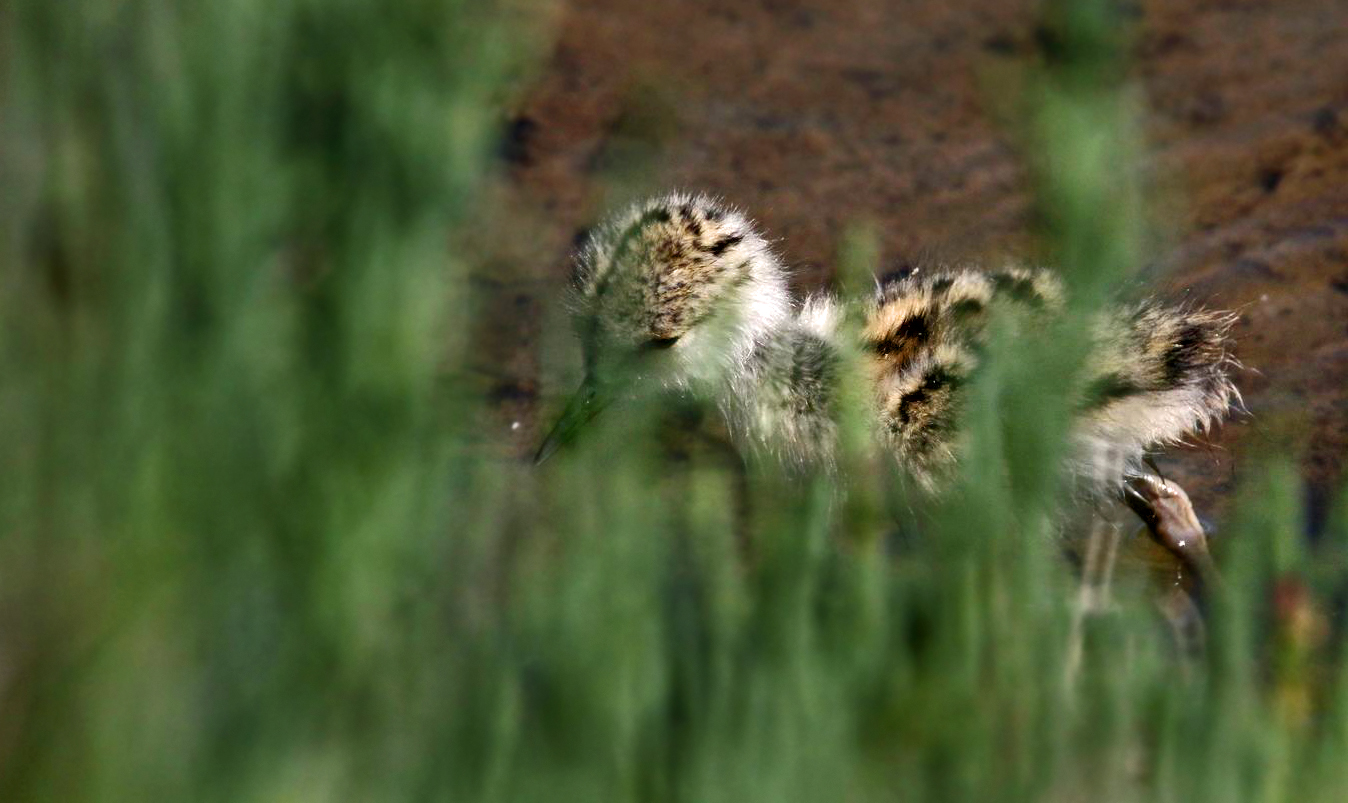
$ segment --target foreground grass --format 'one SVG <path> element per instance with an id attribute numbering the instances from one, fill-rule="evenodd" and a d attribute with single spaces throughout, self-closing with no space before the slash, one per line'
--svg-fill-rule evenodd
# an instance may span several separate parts
<path id="1" fill-rule="evenodd" d="M 518 67 L 512 32 L 481 6 L 445 1 L 13 2 L 3 7 L 3 291 L 0 296 L 0 795 L 5 800 L 153 799 L 714 800 L 1332 800 L 1348 782 L 1348 680 L 1328 615 L 1343 591 L 1348 524 L 1340 514 L 1313 548 L 1302 540 L 1294 473 L 1275 454 L 1252 468 L 1224 534 L 1227 582 L 1213 601 L 1211 650 L 1187 670 L 1175 656 L 1140 587 L 1122 589 L 1120 611 L 1093 624 L 1079 683 L 1064 682 L 1070 583 L 1050 523 L 1058 488 L 1052 471 L 1067 411 L 1054 400 L 1080 358 L 1063 332 L 1046 333 L 1043 347 L 996 355 L 974 391 L 970 468 L 958 491 L 895 556 L 892 533 L 908 508 L 864 449 L 845 462 L 846 493 L 822 478 L 791 478 L 702 456 L 669 462 L 638 419 L 541 471 L 473 456 L 470 399 L 440 377 L 468 346 L 472 312 L 463 277 L 474 256 L 446 248 L 488 166 L 498 103 Z M 1085 2 L 1056 13 L 1063 49 L 1036 72 L 1026 105 L 1050 242 L 1080 302 L 1065 331 L 1105 298 L 1136 257 L 1141 203 L 1124 181 L 1130 113 L 1101 7 Z"/>

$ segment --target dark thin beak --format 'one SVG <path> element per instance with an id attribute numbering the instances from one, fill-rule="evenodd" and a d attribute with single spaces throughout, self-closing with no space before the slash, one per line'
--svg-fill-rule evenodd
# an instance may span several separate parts
<path id="1" fill-rule="evenodd" d="M 562 414 L 540 446 L 534 457 L 534 465 L 540 464 L 561 448 L 574 440 L 578 431 L 602 411 L 607 405 L 607 401 L 601 394 L 597 384 L 588 376 L 568 402 Z"/>

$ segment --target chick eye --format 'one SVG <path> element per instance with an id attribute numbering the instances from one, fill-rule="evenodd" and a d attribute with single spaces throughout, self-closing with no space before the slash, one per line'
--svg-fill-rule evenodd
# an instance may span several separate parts
<path id="1" fill-rule="evenodd" d="M 670 348 L 678 341 L 678 337 L 665 337 L 661 338 L 653 338 L 647 341 L 645 345 L 648 350 L 664 350 Z"/>

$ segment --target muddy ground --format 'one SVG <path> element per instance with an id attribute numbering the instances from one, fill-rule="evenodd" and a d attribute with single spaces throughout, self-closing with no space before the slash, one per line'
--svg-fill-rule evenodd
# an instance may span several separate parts
<path id="1" fill-rule="evenodd" d="M 512 110 L 490 206 L 512 210 L 508 222 L 483 222 L 475 237 L 491 257 L 475 278 L 492 308 L 478 366 L 499 414 L 493 422 L 512 451 L 524 455 L 539 435 L 535 411 L 547 409 L 578 361 L 577 354 L 539 348 L 544 328 L 562 325 L 556 303 L 574 241 L 612 205 L 635 194 L 672 187 L 710 190 L 751 211 L 780 243 L 800 291 L 827 284 L 843 232 L 858 220 L 878 226 L 884 267 L 937 255 L 941 259 L 989 258 L 1026 248 L 1033 216 L 1024 166 L 998 111 L 1004 81 L 1036 48 L 1034 3 L 1021 0 L 691 0 L 671 4 L 628 0 L 572 0 L 560 3 L 551 51 Z M 1235 352 L 1248 369 L 1236 377 L 1249 411 L 1190 447 L 1171 451 L 1162 466 L 1187 485 L 1201 509 L 1218 512 L 1228 501 L 1244 456 L 1256 443 L 1287 443 L 1300 458 L 1313 511 L 1322 514 L 1327 491 L 1340 483 L 1348 427 L 1348 0 L 1150 0 L 1130 6 L 1135 25 L 1133 73 L 1146 105 L 1147 162 L 1142 168 L 1165 193 L 1150 277 L 1162 292 L 1241 312 Z"/>

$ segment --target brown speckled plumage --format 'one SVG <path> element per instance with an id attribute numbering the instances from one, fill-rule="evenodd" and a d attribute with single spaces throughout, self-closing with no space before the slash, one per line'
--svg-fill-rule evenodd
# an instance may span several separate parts
<path id="1" fill-rule="evenodd" d="M 574 282 L 584 305 L 606 335 L 630 341 L 667 341 L 679 338 L 712 311 L 713 304 L 727 289 L 748 280 L 752 262 L 766 247 L 746 219 L 708 197 L 674 195 L 648 201 L 606 224 L 579 255 Z"/>
<path id="2" fill-rule="evenodd" d="M 1021 268 L 1009 268 L 991 272 L 968 269 L 913 270 L 907 276 L 881 284 L 866 311 L 861 344 L 868 354 L 882 432 L 904 468 L 924 485 L 934 488 L 940 475 L 955 463 L 963 391 L 978 365 L 978 353 L 990 308 L 997 303 L 1014 303 L 1044 312 L 1061 306 L 1061 288 L 1048 272 Z"/>
<path id="3" fill-rule="evenodd" d="M 962 388 L 976 371 L 988 313 L 994 305 L 1015 306 L 1034 315 L 1051 316 L 1063 307 L 1064 292 L 1059 281 L 1048 271 L 1016 267 L 985 272 L 968 268 L 919 271 L 880 287 L 866 313 L 862 341 L 870 360 L 882 428 L 903 466 L 928 488 L 938 487 L 942 475 L 956 462 Z M 1113 308 L 1100 315 L 1093 329 L 1075 428 L 1074 467 L 1082 474 L 1099 473 L 1101 454 L 1123 470 L 1135 465 L 1147 449 L 1183 439 L 1224 416 L 1237 394 L 1229 379 L 1228 333 L 1233 319 L 1229 314 L 1169 306 L 1149 299 Z"/>

